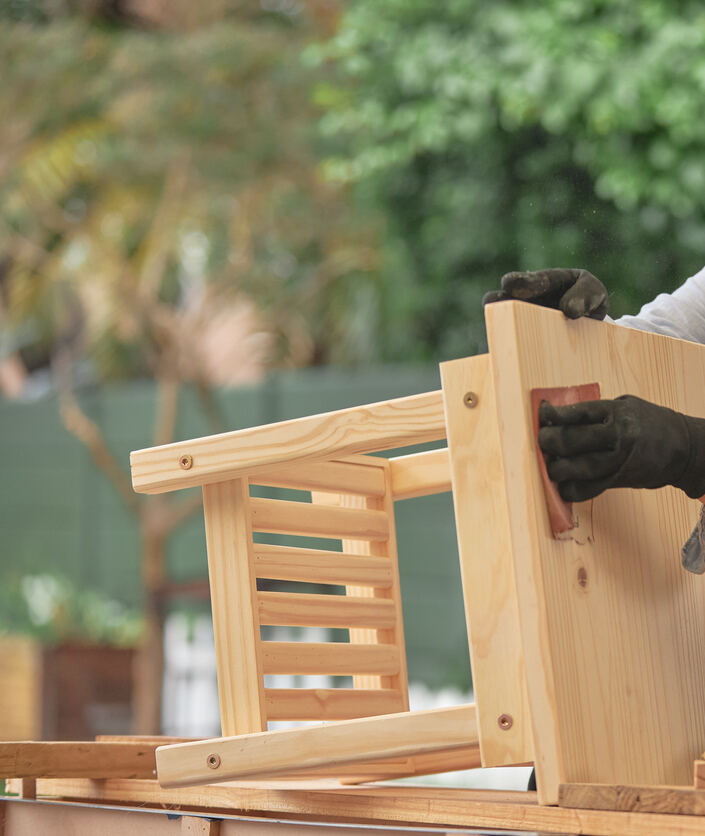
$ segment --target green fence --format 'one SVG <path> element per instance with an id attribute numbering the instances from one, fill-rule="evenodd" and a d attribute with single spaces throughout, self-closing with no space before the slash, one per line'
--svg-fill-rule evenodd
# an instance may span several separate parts
<path id="1" fill-rule="evenodd" d="M 59 419 L 56 398 L 50 397 L 31 403 L 0 402 L 0 583 L 11 574 L 49 572 L 67 575 L 80 585 L 100 589 L 126 603 L 138 604 L 141 597 L 137 530 L 133 519 L 121 504 L 112 486 L 93 464 L 85 448 L 65 431 Z M 448 684 L 469 686 L 466 638 L 452 505 L 450 494 L 397 502 L 398 539 L 410 677 L 436 687 Z M 402 367 L 358 372 L 346 370 L 307 370 L 278 375 L 258 385 L 219 392 L 216 399 L 228 429 L 236 429 L 440 388 L 438 369 Z M 130 450 L 151 446 L 156 391 L 150 382 L 115 384 L 81 394 L 81 403 L 88 414 L 100 425 L 115 456 L 128 468 Z M 206 557 L 202 515 L 197 515 L 173 535 L 168 552 L 169 575 L 176 580 L 206 577 Z M 177 440 L 209 433 L 195 393 L 185 388 L 180 395 Z"/>

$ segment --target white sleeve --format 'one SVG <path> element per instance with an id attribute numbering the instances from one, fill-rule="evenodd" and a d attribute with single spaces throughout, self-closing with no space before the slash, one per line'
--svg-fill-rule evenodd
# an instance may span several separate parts
<path id="1" fill-rule="evenodd" d="M 643 306 L 637 316 L 623 316 L 615 323 L 628 327 L 705 344 L 705 268 L 703 268 L 671 294 L 660 294 L 652 301 Z"/>

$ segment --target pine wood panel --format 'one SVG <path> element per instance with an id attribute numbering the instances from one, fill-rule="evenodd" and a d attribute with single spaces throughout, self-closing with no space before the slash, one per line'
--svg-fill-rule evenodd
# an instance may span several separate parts
<path id="1" fill-rule="evenodd" d="M 551 536 L 531 423 L 529 390 L 599 381 L 603 399 L 630 393 L 693 415 L 705 416 L 705 347 L 592 320 L 568 321 L 560 313 L 525 304 L 508 302 L 488 307 L 486 312 L 504 460 L 527 681 L 533 723 L 538 784 L 542 802 L 556 803 L 559 783 L 691 784 L 693 758 L 702 750 L 705 731 L 705 586 L 700 578 L 681 569 L 679 550 L 696 521 L 700 505 L 673 488 L 650 491 L 610 490 L 592 502 L 574 505 L 581 523 L 576 539 L 556 540 Z"/>
<path id="2" fill-rule="evenodd" d="M 262 688 L 263 668 L 260 655 L 259 626 L 255 609 L 256 583 L 252 558 L 252 535 L 249 519 L 249 487 L 246 478 L 203 486 L 203 496 L 216 657 L 221 724 L 224 734 L 240 734 L 267 729 Z"/>
<path id="3" fill-rule="evenodd" d="M 453 480 L 453 494 L 466 619 L 483 765 L 491 766 L 533 761 L 532 733 L 525 686 L 524 667 L 509 529 L 510 525 L 498 431 L 496 407 L 488 354 L 442 363 L 441 370 Z M 475 393 L 475 407 L 465 406 L 467 392 Z M 511 718 L 511 724 L 498 722 L 502 716 Z"/>
<path id="4" fill-rule="evenodd" d="M 250 503 L 251 525 L 253 531 L 333 538 L 350 538 L 376 540 L 386 540 L 390 534 L 386 515 L 374 510 L 356 510 L 314 505 L 309 503 L 257 498 L 251 498 Z"/>
<path id="5" fill-rule="evenodd" d="M 268 720 L 315 720 L 324 721 L 349 719 L 359 717 L 400 712 L 404 709 L 404 703 L 399 692 L 393 689 L 365 690 L 350 688 L 314 689 L 295 688 L 291 689 L 269 689 L 265 690 L 265 700 Z"/>
<path id="6" fill-rule="evenodd" d="M 272 545 L 253 544 L 256 577 L 263 578 L 338 585 L 354 582 L 368 586 L 388 587 L 392 585 L 393 575 L 390 562 L 387 558 L 363 557 L 346 553 Z"/>
<path id="7" fill-rule="evenodd" d="M 395 500 L 406 499 L 444 492 L 452 490 L 451 481 L 450 464 L 448 448 L 396 457 L 389 459 L 391 473 L 392 493 Z"/>
<path id="8" fill-rule="evenodd" d="M 179 789 L 162 789 L 156 782 L 113 779 L 99 782 L 84 780 L 39 780 L 38 793 L 63 798 L 75 798 L 103 803 L 122 802 L 176 807 L 230 810 L 234 812 L 259 813 L 268 818 L 296 817 L 321 821 L 332 819 L 385 826 L 392 822 L 403 825 L 474 828 L 563 834 L 590 834 L 597 836 L 697 836 L 703 832 L 704 818 L 678 815 L 588 810 L 537 806 L 535 793 L 411 786 L 336 788 L 309 782 L 298 782 L 288 787 L 279 782 L 227 784 Z"/>
<path id="9" fill-rule="evenodd" d="M 356 719 L 316 726 L 161 747 L 157 749 L 156 757 L 160 784 L 166 788 L 265 775 L 329 765 L 334 752 L 336 763 L 343 764 L 463 747 L 477 742 L 474 705 Z M 217 764 L 209 769 L 208 762 Z"/>
<path id="10" fill-rule="evenodd" d="M 241 476 L 251 476 L 287 465 L 296 465 L 318 459 L 340 459 L 352 454 L 406 446 L 446 438 L 441 392 L 432 392 L 313 416 L 135 451 L 130 454 L 133 487 L 137 493 L 157 493 L 216 482 Z M 184 456 L 192 457 L 185 469 L 180 463 Z"/>
<path id="11" fill-rule="evenodd" d="M 384 675 L 393 675 L 399 673 L 399 656 L 397 648 L 392 645 L 353 645 L 342 642 L 338 643 L 288 642 L 265 641 L 260 643 L 263 674 L 309 674 L 350 675 L 361 673 Z"/>
<path id="12" fill-rule="evenodd" d="M 314 626 L 346 628 L 344 627 L 369 627 L 381 629 L 392 627 L 396 624 L 396 611 L 393 601 L 337 595 L 269 592 L 258 592 L 257 599 L 259 621 L 261 625 Z"/>

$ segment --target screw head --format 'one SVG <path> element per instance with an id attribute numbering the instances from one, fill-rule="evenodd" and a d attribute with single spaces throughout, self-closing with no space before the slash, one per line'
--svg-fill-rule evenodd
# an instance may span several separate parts
<path id="1" fill-rule="evenodd" d="M 501 730 L 509 730 L 513 725 L 513 717 L 508 714 L 501 714 L 498 718 L 498 724 Z"/>
<path id="2" fill-rule="evenodd" d="M 463 400 L 464 405 L 468 408 L 473 408 L 477 406 L 478 402 L 478 397 L 476 393 L 471 391 L 464 393 Z"/>
<path id="3" fill-rule="evenodd" d="M 179 464 L 181 468 L 187 470 L 191 468 L 193 464 L 193 457 L 189 454 L 184 454 L 179 457 Z"/>
<path id="4" fill-rule="evenodd" d="M 221 763 L 221 759 L 219 755 L 215 753 L 212 753 L 207 756 L 206 761 L 208 767 L 212 769 L 217 769 Z"/>

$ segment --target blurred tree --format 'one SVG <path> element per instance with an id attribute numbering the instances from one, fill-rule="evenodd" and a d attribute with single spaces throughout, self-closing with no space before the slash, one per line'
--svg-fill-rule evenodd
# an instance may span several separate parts
<path id="1" fill-rule="evenodd" d="M 316 61 L 327 60 L 338 79 L 318 86 L 317 101 L 325 111 L 323 128 L 339 144 L 326 169 L 331 180 L 358 183 L 365 197 L 384 207 L 388 225 L 384 311 L 386 357 L 442 358 L 466 353 L 482 344 L 480 297 L 507 270 L 559 266 L 585 266 L 603 278 L 613 293 L 612 312 L 631 312 L 658 292 L 671 289 L 705 263 L 705 125 L 700 115 L 705 87 L 705 12 L 698 2 L 653 0 L 636 4 L 623 0 L 550 0 L 542 4 L 501 0 L 489 4 L 478 0 L 358 0 L 347 8 L 336 37 L 310 53 Z"/>
<path id="2" fill-rule="evenodd" d="M 319 174 L 309 94 L 311 75 L 298 58 L 304 43 L 330 30 L 331 18 L 312 0 L 309 8 L 292 0 L 253 4 L 210 0 L 195 5 L 188 0 L 6 0 L 0 7 L 0 58 L 5 72 L 0 101 L 0 303 L 2 376 L 6 392 L 20 389 L 22 369 L 51 365 L 60 386 L 62 416 L 67 429 L 81 439 L 133 514 L 141 532 L 146 624 L 136 709 L 136 731 L 147 734 L 159 730 L 165 578 L 164 553 L 170 535 L 200 504 L 200 497 L 140 497 L 133 493 L 125 465 L 115 460 L 97 425 L 84 413 L 74 393 L 75 383 L 147 375 L 159 383 L 152 445 L 173 439 L 181 381 L 196 385 L 214 429 L 221 429 L 208 386 L 253 380 L 272 364 L 300 365 L 341 359 L 366 360 L 373 342 L 365 339 L 369 321 L 359 316 L 357 300 L 374 281 L 374 254 L 366 227 L 351 215 L 340 188 L 324 183 Z"/>

